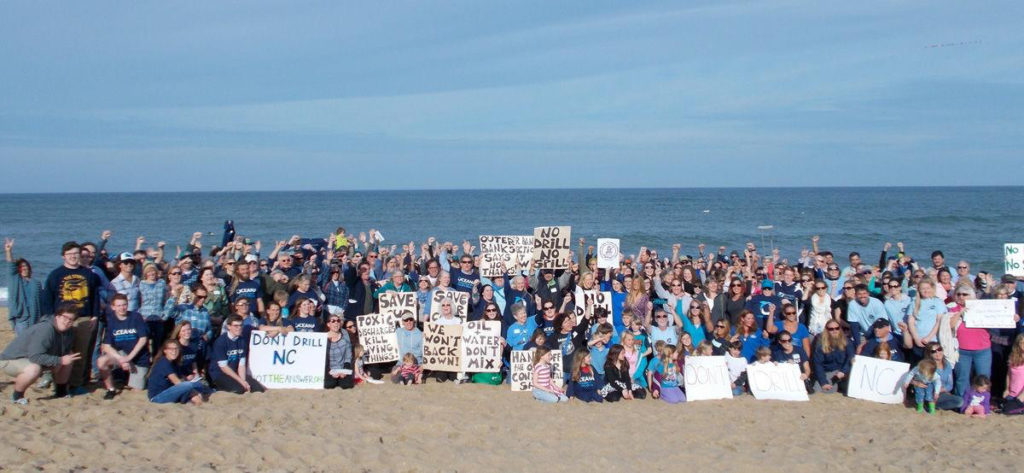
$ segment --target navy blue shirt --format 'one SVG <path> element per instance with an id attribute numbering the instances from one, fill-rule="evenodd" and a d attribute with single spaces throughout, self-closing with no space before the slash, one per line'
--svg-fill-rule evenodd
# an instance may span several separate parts
<path id="1" fill-rule="evenodd" d="M 318 318 L 314 316 L 302 317 L 297 316 L 287 319 L 286 324 L 293 327 L 296 332 L 316 332 L 320 331 L 320 326 Z"/>
<path id="2" fill-rule="evenodd" d="M 107 321 L 104 343 L 111 346 L 115 349 L 128 354 L 134 349 L 139 339 L 148 336 L 148 328 L 142 316 L 135 312 L 129 312 L 125 320 L 121 320 L 116 316 L 110 316 Z M 147 343 L 131 361 L 135 366 L 150 366 L 150 355 Z"/>
<path id="3" fill-rule="evenodd" d="M 226 361 L 228 367 L 237 373 L 238 368 L 241 360 L 247 357 L 248 347 L 248 339 L 241 336 L 234 340 L 231 340 L 228 333 L 224 332 L 215 340 L 212 346 L 210 355 L 209 370 L 210 375 L 215 379 L 224 376 L 219 365 L 220 362 Z"/>
<path id="4" fill-rule="evenodd" d="M 150 371 L 147 388 L 148 392 L 148 397 L 151 399 L 174 385 L 169 379 L 170 374 L 176 375 L 180 380 L 184 380 L 189 373 L 180 365 L 175 365 L 165 358 L 161 357 L 154 365 Z"/>
<path id="5" fill-rule="evenodd" d="M 258 279 L 251 279 L 251 280 L 239 282 L 230 296 L 231 302 L 234 303 L 241 299 L 247 299 L 250 303 L 250 310 L 255 311 L 257 307 L 257 300 L 263 298 L 264 295 L 262 286 Z"/>

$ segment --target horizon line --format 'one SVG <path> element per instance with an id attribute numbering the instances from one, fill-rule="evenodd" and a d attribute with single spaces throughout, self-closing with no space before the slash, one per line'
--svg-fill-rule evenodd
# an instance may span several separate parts
<path id="1" fill-rule="evenodd" d="M 89 191 L 67 192 L 0 192 L 1 196 L 44 195 L 92 195 L 115 194 L 165 194 L 216 193 L 288 193 L 373 192 L 427 192 L 431 191 L 448 192 L 481 191 L 532 191 L 555 190 L 742 190 L 841 189 L 966 189 L 977 188 L 1000 189 L 1024 189 L 1024 185 L 947 185 L 943 186 L 927 185 L 903 185 L 899 186 L 869 185 L 847 185 L 845 186 L 739 186 L 733 187 L 711 186 L 677 187 L 520 187 L 498 188 L 414 188 L 380 189 L 303 189 L 253 190 L 200 190 L 178 191 Z"/>

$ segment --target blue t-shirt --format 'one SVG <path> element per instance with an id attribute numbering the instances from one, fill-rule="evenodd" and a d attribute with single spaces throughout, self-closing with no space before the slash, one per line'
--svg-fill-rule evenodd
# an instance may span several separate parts
<path id="1" fill-rule="evenodd" d="M 293 327 L 296 332 L 315 332 L 319 331 L 319 322 L 318 318 L 314 316 L 300 317 L 296 316 L 288 319 L 285 323 Z"/>
<path id="2" fill-rule="evenodd" d="M 205 342 L 200 338 L 192 338 L 188 346 L 181 346 L 180 353 L 180 365 L 186 373 L 191 373 L 194 367 L 195 369 L 203 359 L 205 348 Z"/>
<path id="3" fill-rule="evenodd" d="M 169 379 L 169 375 L 175 374 L 181 381 L 190 373 L 180 365 L 176 366 L 165 358 L 160 358 L 153 366 L 149 373 L 148 386 L 147 384 L 148 396 L 151 399 L 174 385 Z"/>
<path id="4" fill-rule="evenodd" d="M 239 282 L 235 289 L 230 296 L 231 303 L 235 303 L 240 299 L 247 299 L 250 303 L 250 311 L 256 311 L 257 307 L 257 300 L 264 296 L 262 285 L 261 285 L 259 280 L 252 279 L 247 281 Z"/>
<path id="5" fill-rule="evenodd" d="M 534 320 L 528 318 L 525 324 L 521 324 L 517 322 L 509 326 L 506 335 L 506 341 L 512 350 L 523 350 L 523 348 L 529 340 L 530 337 L 536 329 L 536 324 Z"/>
<path id="6" fill-rule="evenodd" d="M 807 327 L 803 324 L 799 322 L 796 332 L 791 334 L 793 341 L 794 346 L 802 349 L 803 345 L 803 340 L 811 336 Z M 783 321 L 778 320 L 774 323 L 776 327 L 780 332 L 785 330 Z"/>
<path id="7" fill-rule="evenodd" d="M 660 383 L 663 388 L 674 388 L 679 386 L 678 373 L 679 375 L 678 365 L 674 363 L 667 365 L 659 363 L 657 367 L 657 372 L 661 377 Z"/>
<path id="8" fill-rule="evenodd" d="M 939 314 L 943 314 L 947 312 L 947 308 L 943 300 L 936 297 L 923 299 L 922 298 L 920 308 L 916 320 L 916 334 L 923 339 L 934 328 Z M 937 337 L 922 340 L 926 342 L 931 341 L 936 341 Z"/>
<path id="9" fill-rule="evenodd" d="M 604 367 L 610 347 L 605 344 L 603 348 L 599 348 L 596 344 L 590 348 L 591 364 L 595 372 L 600 373 L 603 377 L 604 373 Z"/>
<path id="10" fill-rule="evenodd" d="M 222 362 L 226 362 L 226 366 L 237 372 L 239 366 L 242 360 L 246 359 L 248 348 L 248 339 L 242 336 L 234 340 L 230 339 L 229 334 L 226 332 L 220 335 L 215 341 L 212 346 L 210 355 L 209 370 L 210 375 L 215 379 L 224 376 L 219 365 Z"/>
<path id="11" fill-rule="evenodd" d="M 104 343 L 111 346 L 115 349 L 128 354 L 134 349 L 139 339 L 149 336 L 147 325 L 141 315 L 135 312 L 129 312 L 125 320 L 121 320 L 116 316 L 108 317 Z M 146 343 L 131 362 L 137 366 L 150 366 L 150 355 L 148 345 Z"/>

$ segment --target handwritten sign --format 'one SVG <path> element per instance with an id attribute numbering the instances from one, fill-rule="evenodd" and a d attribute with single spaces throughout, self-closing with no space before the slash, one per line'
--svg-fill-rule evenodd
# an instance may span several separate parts
<path id="1" fill-rule="evenodd" d="M 901 404 L 904 399 L 904 393 L 902 387 L 902 378 L 910 371 L 910 364 L 857 355 L 853 360 L 847 394 L 849 397 L 889 404 Z"/>
<path id="2" fill-rule="evenodd" d="M 974 328 L 1016 328 L 1017 324 L 1014 319 L 1015 311 L 1015 301 L 1012 299 L 986 299 L 984 300 L 967 300 L 965 304 L 964 317 L 964 322 L 967 327 Z"/>
<path id="3" fill-rule="evenodd" d="M 552 226 L 550 227 L 535 227 L 534 234 L 532 258 L 533 269 L 568 269 L 570 265 L 570 248 L 571 226 Z"/>
<path id="4" fill-rule="evenodd" d="M 528 391 L 532 389 L 532 363 L 535 349 L 528 350 L 511 350 L 510 359 L 511 368 L 510 373 L 510 382 L 512 391 Z"/>
<path id="5" fill-rule="evenodd" d="M 327 337 L 326 333 L 296 332 L 271 336 L 262 331 L 253 331 L 250 336 L 248 362 L 253 378 L 269 389 L 323 389 L 326 358 Z"/>
<path id="6" fill-rule="evenodd" d="M 606 269 L 618 267 L 620 250 L 620 240 L 611 238 L 599 238 L 597 241 L 597 248 L 598 268 L 604 268 Z"/>
<path id="7" fill-rule="evenodd" d="M 749 387 L 755 398 L 759 400 L 810 401 L 804 383 L 800 378 L 800 367 L 794 363 L 756 363 L 748 365 L 747 370 Z"/>
<path id="8" fill-rule="evenodd" d="M 379 304 L 380 314 L 388 318 L 393 322 L 398 323 L 407 315 L 416 318 L 417 310 L 417 304 L 416 293 L 412 292 L 389 292 L 380 294 L 378 300 Z"/>
<path id="9" fill-rule="evenodd" d="M 422 367 L 425 369 L 443 371 L 459 371 L 461 367 L 460 359 L 461 355 L 460 344 L 461 346 L 462 325 L 442 325 L 434 323 L 425 323 L 423 331 L 423 350 Z"/>
<path id="10" fill-rule="evenodd" d="M 465 321 L 468 315 L 469 293 L 452 290 L 435 291 L 432 297 L 431 302 L 430 321 L 435 321 L 441 318 L 441 314 L 443 309 L 442 304 L 447 299 L 452 299 L 452 304 L 453 316 L 461 321 Z"/>
<path id="11" fill-rule="evenodd" d="M 564 378 L 564 370 L 563 355 L 560 349 L 551 350 L 551 370 L 553 382 L 560 388 L 564 388 L 565 383 Z"/>
<path id="12" fill-rule="evenodd" d="M 609 318 L 608 323 L 611 323 L 612 311 L 612 297 L 610 291 L 603 291 L 584 290 L 576 293 L 582 295 L 583 303 L 578 305 L 574 305 L 573 313 L 576 317 L 577 324 L 582 317 L 594 314 L 594 309 L 601 307 L 606 310 Z"/>
<path id="13" fill-rule="evenodd" d="M 529 271 L 532 257 L 534 236 L 529 235 L 481 235 L 479 239 L 480 247 L 480 270 L 481 274 L 488 277 L 507 276 L 518 274 L 523 271 Z M 504 265 L 505 271 L 501 270 Z"/>
<path id="14" fill-rule="evenodd" d="M 1019 277 L 1024 276 L 1024 243 L 1006 243 L 1004 246 L 1004 273 Z"/>
<path id="15" fill-rule="evenodd" d="M 722 399 L 732 399 L 731 381 L 724 356 L 689 356 L 685 358 L 684 373 L 684 382 L 686 391 L 687 401 Z"/>
<path id="16" fill-rule="evenodd" d="M 473 321 L 464 323 L 462 328 L 460 348 L 461 352 L 460 356 L 461 372 L 499 372 L 501 367 L 501 321 Z"/>
<path id="17" fill-rule="evenodd" d="M 396 327 L 389 317 L 385 317 L 381 314 L 368 314 L 355 317 L 356 320 L 360 343 L 363 346 L 367 364 L 382 363 L 396 361 L 400 358 L 396 332 Z"/>

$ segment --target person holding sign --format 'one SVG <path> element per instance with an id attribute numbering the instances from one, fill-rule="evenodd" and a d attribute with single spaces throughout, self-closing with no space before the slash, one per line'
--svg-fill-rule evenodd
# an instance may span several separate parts
<path id="1" fill-rule="evenodd" d="M 551 358 L 550 349 L 541 346 L 536 348 L 533 358 L 532 379 L 532 393 L 534 398 L 542 402 L 551 403 L 564 402 L 568 402 L 569 398 L 565 394 L 559 387 L 555 385 L 552 377 Z"/>
<path id="2" fill-rule="evenodd" d="M 829 394 L 841 391 L 845 391 L 845 387 L 851 370 L 851 363 L 855 354 L 853 345 L 843 333 L 838 321 L 831 320 L 825 324 L 825 332 L 821 335 L 812 357 L 814 371 L 816 378 L 815 391 Z"/>
<path id="3" fill-rule="evenodd" d="M 249 392 L 261 392 L 265 390 L 259 382 L 247 375 L 246 368 L 248 349 L 248 341 L 242 338 L 243 320 L 239 315 L 230 315 L 225 323 L 226 330 L 214 341 L 211 350 L 209 368 L 209 372 L 215 386 L 218 390 L 241 394 Z"/>
<path id="4" fill-rule="evenodd" d="M 777 339 L 778 343 L 778 348 L 771 352 L 771 360 L 778 363 L 791 363 L 797 365 L 800 370 L 800 380 L 803 381 L 808 392 L 813 392 L 813 379 L 811 376 L 809 357 L 802 347 L 796 344 L 796 339 L 789 331 L 783 330 L 778 333 Z"/>
<path id="5" fill-rule="evenodd" d="M 322 330 L 319 319 L 313 314 L 316 310 L 316 303 L 311 299 L 300 298 L 296 302 L 297 313 L 287 320 L 287 324 L 293 328 L 297 332 L 318 332 Z"/>
<path id="6" fill-rule="evenodd" d="M 338 387 L 342 389 L 350 389 L 354 387 L 354 382 L 352 356 L 352 345 L 347 331 L 342 329 L 342 318 L 340 314 L 333 314 L 328 316 L 327 327 L 327 354 L 326 373 L 324 377 L 324 389 L 332 389 Z"/>
<path id="7" fill-rule="evenodd" d="M 967 327 L 963 320 L 966 301 L 975 298 L 974 291 L 969 282 L 958 284 L 954 290 L 955 305 L 950 311 L 951 315 L 949 322 L 958 342 L 958 357 L 954 371 L 956 375 L 954 394 L 963 395 L 970 386 L 972 371 L 976 374 L 990 377 L 992 362 L 991 338 L 988 329 Z"/>

